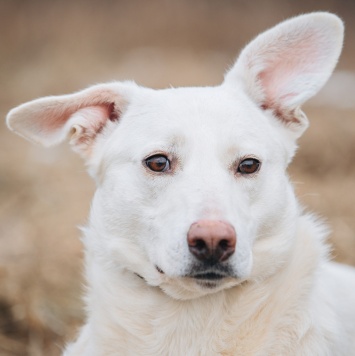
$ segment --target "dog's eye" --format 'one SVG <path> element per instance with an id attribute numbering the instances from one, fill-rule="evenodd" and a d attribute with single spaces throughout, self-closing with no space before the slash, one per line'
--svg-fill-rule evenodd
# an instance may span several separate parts
<path id="1" fill-rule="evenodd" d="M 155 172 L 164 172 L 170 169 L 170 162 L 168 158 L 166 156 L 162 155 L 155 155 L 150 157 L 145 160 L 146 166 L 151 170 Z"/>
<path id="2" fill-rule="evenodd" d="M 245 159 L 239 164 L 238 169 L 238 173 L 245 174 L 252 174 L 256 172 L 257 172 L 260 167 L 260 161 L 256 159 L 252 158 L 247 158 L 249 159 Z"/>

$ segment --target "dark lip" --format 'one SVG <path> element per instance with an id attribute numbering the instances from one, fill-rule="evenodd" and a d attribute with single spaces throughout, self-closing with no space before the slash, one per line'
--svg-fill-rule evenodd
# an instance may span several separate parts
<path id="1" fill-rule="evenodd" d="M 220 273 L 212 272 L 206 272 L 204 273 L 200 273 L 192 275 L 189 277 L 199 280 L 217 281 L 220 280 L 229 276 Z"/>
<path id="2" fill-rule="evenodd" d="M 235 276 L 232 269 L 228 264 L 224 264 L 218 263 L 212 265 L 208 263 L 202 263 L 191 266 L 190 272 L 186 276 L 202 282 L 202 281 L 217 282 L 221 281 L 222 279 Z"/>

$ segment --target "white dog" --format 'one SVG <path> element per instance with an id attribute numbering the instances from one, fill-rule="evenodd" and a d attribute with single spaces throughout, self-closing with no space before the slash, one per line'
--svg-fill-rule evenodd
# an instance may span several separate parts
<path id="1" fill-rule="evenodd" d="M 47 146 L 57 144 L 68 137 L 74 149 L 84 157 L 97 184 L 88 226 L 85 231 L 87 294 L 87 320 L 77 341 L 67 347 L 65 355 L 105 356 L 110 355 L 258 355 L 355 356 L 355 269 L 329 262 L 324 228 L 313 216 L 302 212 L 285 171 L 296 150 L 296 141 L 307 128 L 307 118 L 299 107 L 324 85 L 336 65 L 343 43 L 343 23 L 337 16 L 327 13 L 313 13 L 288 20 L 260 35 L 244 49 L 220 86 L 213 87 L 154 90 L 140 87 L 130 81 L 96 85 L 75 94 L 38 99 L 13 109 L 6 118 L 10 128 L 27 139 Z"/>

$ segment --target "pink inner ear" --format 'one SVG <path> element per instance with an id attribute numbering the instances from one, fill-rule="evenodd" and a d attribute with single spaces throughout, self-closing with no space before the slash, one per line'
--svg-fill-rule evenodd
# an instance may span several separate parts
<path id="1" fill-rule="evenodd" d="M 97 112 L 98 116 L 96 118 L 102 125 L 102 121 L 110 120 L 115 121 L 119 119 L 121 113 L 120 112 L 115 104 L 119 99 L 118 95 L 112 91 L 107 89 L 101 89 L 91 90 L 91 88 L 86 91 L 63 97 L 58 97 L 58 99 L 50 101 L 47 106 L 44 106 L 40 112 L 40 117 L 35 123 L 40 126 L 40 131 L 50 133 L 60 130 L 65 125 L 69 118 L 79 111 L 85 108 L 91 107 L 91 108 L 95 107 L 101 112 Z"/>
<path id="2" fill-rule="evenodd" d="M 70 133 L 71 144 L 76 147 L 74 148 L 82 154 L 88 155 L 91 151 L 91 147 L 96 137 L 103 129 L 108 119 L 109 114 L 107 106 L 96 106 L 92 107 L 86 107 L 76 112 L 69 120 L 66 125 L 67 129 L 66 131 Z"/>
<path id="3" fill-rule="evenodd" d="M 319 60 L 322 52 L 317 44 L 317 37 L 315 33 L 310 31 L 307 35 L 302 36 L 302 38 L 290 38 L 290 36 L 278 39 L 277 43 L 277 47 L 265 49 L 266 53 L 258 54 L 265 60 L 264 69 L 258 75 L 259 82 L 263 90 L 264 98 L 263 107 L 272 108 L 279 110 L 290 102 L 292 98 L 301 95 L 303 90 L 306 90 L 310 83 L 306 80 L 302 80 L 315 73 L 319 70 Z"/>
<path id="4" fill-rule="evenodd" d="M 109 118 L 111 113 L 110 113 L 109 109 L 111 105 L 107 106 L 96 106 L 86 107 L 78 111 L 69 119 L 68 124 L 69 126 L 80 125 L 85 131 L 86 135 L 90 135 L 92 137 L 98 133 L 100 133 Z"/>
<path id="5" fill-rule="evenodd" d="M 84 107 L 74 112 L 71 108 L 61 113 L 61 115 L 56 117 L 48 111 L 46 113 L 47 117 L 45 125 L 41 127 L 43 132 L 44 131 L 51 133 L 61 129 L 68 121 L 70 117 L 82 116 L 86 116 L 86 122 L 85 126 L 89 126 L 93 129 L 96 127 L 98 131 L 103 125 L 111 116 L 111 113 L 109 109 L 111 107 L 111 103 L 106 105 L 100 105 L 93 107 Z M 83 120 L 84 124 L 84 117 Z"/>
<path id="6" fill-rule="evenodd" d="M 82 108 L 75 112 L 65 124 L 64 132 L 70 136 L 70 142 L 73 146 L 74 150 L 81 154 L 82 156 L 87 157 L 92 153 L 93 145 L 98 135 L 105 128 L 108 121 L 115 121 L 118 119 L 118 115 L 115 111 L 113 102 L 112 104 L 104 105 L 90 106 Z"/>

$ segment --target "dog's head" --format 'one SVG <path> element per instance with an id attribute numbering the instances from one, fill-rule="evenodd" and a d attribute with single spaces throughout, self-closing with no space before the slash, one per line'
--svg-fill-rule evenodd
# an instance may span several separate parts
<path id="1" fill-rule="evenodd" d="M 297 139 L 307 127 L 307 119 L 299 107 L 323 86 L 335 66 L 342 47 L 343 25 L 337 16 L 326 13 L 316 13 L 297 17 L 282 23 L 260 35 L 245 48 L 221 85 L 216 87 L 151 90 L 128 82 L 101 84 L 71 95 L 43 98 L 21 105 L 8 114 L 8 126 L 24 137 L 47 146 L 59 143 L 68 137 L 74 149 L 86 159 L 90 171 L 98 185 L 91 212 L 90 223 L 85 240 L 89 253 L 108 268 L 124 269 L 145 279 L 148 284 L 160 287 L 175 298 L 190 298 L 213 292 L 239 284 L 245 280 L 263 278 L 281 266 L 292 244 L 298 207 L 286 174 L 286 169 L 295 152 Z"/>

